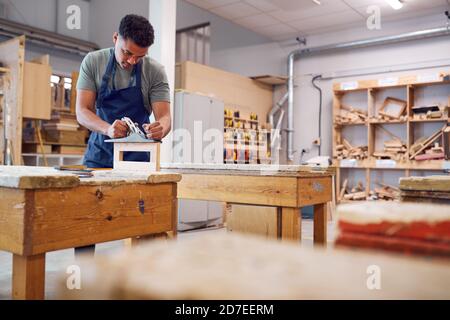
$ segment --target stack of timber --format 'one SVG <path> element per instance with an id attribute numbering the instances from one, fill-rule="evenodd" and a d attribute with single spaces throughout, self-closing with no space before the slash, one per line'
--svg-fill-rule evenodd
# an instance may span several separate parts
<path id="1" fill-rule="evenodd" d="M 339 111 L 340 113 L 335 116 L 335 125 L 355 124 L 362 123 L 366 123 L 368 116 L 368 115 L 367 111 L 351 107 L 352 106 L 341 105 L 341 109 Z"/>
<path id="2" fill-rule="evenodd" d="M 75 154 L 80 155 L 84 154 L 86 143 L 86 131 L 80 127 L 76 119 L 76 115 L 69 112 L 57 111 L 54 110 L 52 114 L 52 119 L 43 124 L 46 141 L 52 143 L 52 153 L 69 154 Z"/>
<path id="3" fill-rule="evenodd" d="M 437 203 L 450 205 L 450 176 L 446 175 L 433 175 L 435 176 L 417 177 L 408 177 L 400 178 L 400 183 L 399 185 L 400 189 L 401 201 L 410 202 L 416 202 Z"/>
<path id="4" fill-rule="evenodd" d="M 345 179 L 340 192 L 340 200 L 353 201 L 367 200 L 366 199 L 366 194 L 365 189 L 361 181 L 358 182 L 356 186 L 350 189 L 348 186 L 348 181 L 349 180 Z"/>
<path id="5" fill-rule="evenodd" d="M 362 204 L 347 204 L 341 205 L 337 208 L 339 232 L 335 242 L 336 246 L 355 247 L 402 252 L 408 254 L 418 254 L 430 256 L 437 256 L 450 258 L 450 206 L 446 205 L 397 202 L 370 202 Z"/>
<path id="6" fill-rule="evenodd" d="M 400 190 L 396 187 L 378 182 L 375 183 L 380 187 L 375 187 L 374 191 L 370 191 L 370 195 L 369 199 L 372 200 L 384 200 L 388 201 L 399 200 Z"/>
<path id="7" fill-rule="evenodd" d="M 47 121 L 40 125 L 35 122 L 29 121 L 25 122 L 23 132 L 23 142 L 22 147 L 23 153 L 65 154 L 78 155 L 83 155 L 85 151 L 88 131 L 78 125 L 75 115 L 68 112 L 57 111 L 53 110 L 51 120 Z"/>
<path id="8" fill-rule="evenodd" d="M 403 161 L 407 160 L 407 147 L 405 142 L 404 142 L 398 137 L 382 127 L 381 125 L 378 125 L 377 128 L 383 131 L 390 136 L 391 136 L 392 140 L 384 141 L 384 148 L 382 152 L 377 151 L 373 153 L 373 156 L 378 159 L 389 159 L 399 161 Z"/>
<path id="9" fill-rule="evenodd" d="M 368 158 L 368 147 L 366 146 L 352 146 L 346 139 L 342 139 L 342 143 L 337 145 L 335 151 L 337 159 L 341 160 L 344 159 L 353 159 L 362 160 Z"/>
<path id="10" fill-rule="evenodd" d="M 431 160 L 444 159 L 445 157 L 444 146 L 439 144 L 438 139 L 440 140 L 447 129 L 447 124 L 442 129 L 438 130 L 429 137 L 422 137 L 417 140 L 410 148 L 410 160 L 418 160 L 416 161 Z"/>

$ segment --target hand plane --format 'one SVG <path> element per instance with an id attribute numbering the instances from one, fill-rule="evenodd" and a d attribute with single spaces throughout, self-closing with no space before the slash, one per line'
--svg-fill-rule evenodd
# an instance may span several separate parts
<path id="1" fill-rule="evenodd" d="M 146 142 L 150 143 L 157 142 L 161 143 L 162 141 L 160 140 L 148 139 L 145 134 L 139 127 L 137 123 L 134 123 L 131 119 L 127 117 L 123 117 L 121 120 L 125 122 L 128 128 L 128 134 L 126 137 L 122 138 L 110 139 L 104 141 L 107 142 L 132 142 L 130 143 L 137 142 Z"/>

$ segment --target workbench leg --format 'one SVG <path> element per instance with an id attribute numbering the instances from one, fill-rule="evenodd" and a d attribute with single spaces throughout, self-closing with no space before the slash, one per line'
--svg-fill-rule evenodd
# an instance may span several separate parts
<path id="1" fill-rule="evenodd" d="M 41 300 L 45 298 L 45 253 L 32 256 L 24 256 L 13 254 L 12 291 L 12 298 L 20 300 Z"/>
<path id="2" fill-rule="evenodd" d="M 173 183 L 172 186 L 172 229 L 171 234 L 168 234 L 170 239 L 174 239 L 174 241 L 177 237 L 178 223 L 178 207 L 177 188 L 177 183 Z"/>
<path id="3" fill-rule="evenodd" d="M 301 216 L 298 208 L 279 207 L 281 223 L 279 223 L 281 230 L 279 230 L 280 237 L 282 241 L 294 241 L 298 242 L 301 238 Z"/>
<path id="4" fill-rule="evenodd" d="M 326 203 L 321 203 L 323 204 L 318 204 L 314 205 L 314 244 L 318 244 L 325 245 L 326 247 L 327 237 L 327 216 Z"/>

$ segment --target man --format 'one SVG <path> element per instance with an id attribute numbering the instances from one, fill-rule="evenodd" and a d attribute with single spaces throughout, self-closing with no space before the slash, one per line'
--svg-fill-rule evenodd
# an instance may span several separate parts
<path id="1" fill-rule="evenodd" d="M 113 144 L 104 142 L 110 138 L 120 138 L 127 135 L 127 125 L 120 119 L 128 117 L 137 124 L 146 134 L 148 138 L 159 140 L 168 134 L 171 128 L 169 86 L 163 66 L 147 56 L 148 50 L 154 41 L 154 29 L 146 18 L 136 15 L 126 15 L 120 22 L 119 30 L 113 34 L 114 47 L 91 52 L 84 59 L 81 65 L 77 86 L 77 98 L 76 109 L 77 119 L 80 124 L 92 131 L 83 162 L 88 168 L 113 168 Z M 144 153 L 125 153 L 124 160 L 133 161 L 148 161 L 148 155 Z M 92 251 L 96 246 L 90 246 L 81 248 L 76 248 L 76 252 L 83 248 Z M 148 119 L 152 112 L 156 121 L 150 124 Z"/>

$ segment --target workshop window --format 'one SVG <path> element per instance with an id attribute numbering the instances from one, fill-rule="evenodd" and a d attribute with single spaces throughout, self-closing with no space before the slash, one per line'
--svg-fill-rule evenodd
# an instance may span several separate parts
<path id="1" fill-rule="evenodd" d="M 209 65 L 210 53 L 210 23 L 205 23 L 207 24 L 198 25 L 183 29 L 177 31 L 176 36 L 176 61 L 179 62 L 185 61 L 187 60 L 206 65 Z"/>

